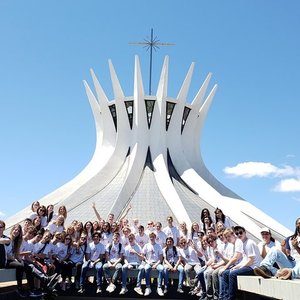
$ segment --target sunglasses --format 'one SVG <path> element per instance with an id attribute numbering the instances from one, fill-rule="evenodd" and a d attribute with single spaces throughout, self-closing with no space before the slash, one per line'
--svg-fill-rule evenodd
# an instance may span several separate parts
<path id="1" fill-rule="evenodd" d="M 234 233 L 237 235 L 241 235 L 245 232 L 241 230 L 242 231 L 238 231 Z"/>
<path id="2" fill-rule="evenodd" d="M 71 240 L 71 238 L 65 238 L 65 240 Z"/>

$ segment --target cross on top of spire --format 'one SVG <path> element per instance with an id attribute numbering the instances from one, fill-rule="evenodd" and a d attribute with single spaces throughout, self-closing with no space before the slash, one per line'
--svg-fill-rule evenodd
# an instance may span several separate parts
<path id="1" fill-rule="evenodd" d="M 163 43 L 156 37 L 158 36 L 153 37 L 153 28 L 151 28 L 151 35 L 150 39 L 144 39 L 144 41 L 142 42 L 129 42 L 129 44 L 137 44 L 144 45 L 144 49 L 145 47 L 147 51 L 150 50 L 150 54 L 149 71 L 149 95 L 151 95 L 152 91 L 151 87 L 152 81 L 152 64 L 153 48 L 155 51 L 160 48 L 158 47 L 161 46 L 171 46 L 176 44 L 170 43 Z"/>

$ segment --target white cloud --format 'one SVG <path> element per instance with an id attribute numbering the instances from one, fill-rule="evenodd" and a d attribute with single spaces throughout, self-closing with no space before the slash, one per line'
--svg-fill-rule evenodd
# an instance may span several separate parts
<path id="1" fill-rule="evenodd" d="M 6 214 L 0 211 L 0 217 L 6 216 L 4 215 Z"/>
<path id="2" fill-rule="evenodd" d="M 290 178 L 288 179 L 284 179 L 282 180 L 275 186 L 274 191 L 281 192 L 299 192 L 300 190 L 300 178 Z"/>
<path id="3" fill-rule="evenodd" d="M 295 168 L 288 165 L 279 168 L 275 166 L 270 163 L 262 162 L 244 162 L 240 163 L 233 167 L 225 167 L 223 171 L 227 174 L 235 176 L 239 176 L 249 178 L 256 176 L 261 177 L 279 177 L 296 176 L 300 176 L 300 167 Z"/>
<path id="4" fill-rule="evenodd" d="M 256 176 L 263 177 L 265 177 L 276 174 L 277 170 L 277 168 L 271 164 L 270 163 L 260 162 L 242 162 L 244 163 L 240 163 L 233 167 L 225 167 L 223 171 L 227 174 L 235 176 L 239 176 L 248 178 Z"/>

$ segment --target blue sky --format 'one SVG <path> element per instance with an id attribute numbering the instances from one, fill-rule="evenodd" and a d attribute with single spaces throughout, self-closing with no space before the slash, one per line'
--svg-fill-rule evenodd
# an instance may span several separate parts
<path id="1" fill-rule="evenodd" d="M 139 55 L 144 79 L 145 90 L 148 90 L 149 53 L 142 47 L 127 43 L 150 38 L 150 29 L 154 27 L 154 34 L 162 42 L 176 43 L 175 46 L 162 47 L 154 53 L 153 78 L 152 87 L 155 92 L 164 56 L 170 55 L 169 81 L 169 95 L 175 98 L 191 62 L 196 64 L 189 96 L 191 101 L 209 71 L 213 73 L 212 84 L 217 83 L 219 87 L 205 124 L 201 147 L 204 160 L 209 169 L 220 181 L 242 197 L 267 213 L 292 230 L 300 209 L 300 172 L 299 133 L 300 93 L 299 89 L 300 71 L 300 1 L 259 0 L 243 1 L 195 1 L 145 1 L 141 0 L 129 1 L 22 1 L 0 0 L 0 101 L 1 105 L 0 130 L 0 202 L 1 218 L 6 218 L 70 180 L 86 165 L 92 156 L 95 144 L 95 130 L 91 111 L 82 83 L 84 79 L 91 83 L 89 69 L 93 68 L 108 96 L 112 96 L 107 60 L 112 59 L 125 94 L 130 97 L 133 93 L 133 75 L 134 55 Z"/>

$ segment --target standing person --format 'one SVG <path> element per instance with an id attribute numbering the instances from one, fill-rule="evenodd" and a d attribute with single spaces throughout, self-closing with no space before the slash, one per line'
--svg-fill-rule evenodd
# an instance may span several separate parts
<path id="1" fill-rule="evenodd" d="M 51 204 L 47 206 L 46 211 L 47 219 L 47 223 L 48 223 L 52 220 L 54 212 L 54 206 L 55 205 Z"/>
<path id="2" fill-rule="evenodd" d="M 63 215 L 59 215 L 56 219 L 49 223 L 47 227 L 45 228 L 52 234 L 54 234 L 56 232 L 60 232 L 64 231 L 64 225 L 65 219 Z"/>
<path id="3" fill-rule="evenodd" d="M 124 263 L 122 267 L 122 288 L 120 292 L 120 295 L 124 295 L 128 290 L 126 286 L 127 284 L 127 278 L 128 270 L 131 269 L 138 269 L 144 259 L 144 255 L 143 255 L 141 247 L 136 243 L 134 234 L 130 233 L 128 237 L 129 243 L 130 244 L 125 247 L 124 254 Z"/>
<path id="4" fill-rule="evenodd" d="M 155 230 L 154 232 L 156 235 L 156 243 L 157 243 L 163 248 L 164 248 L 166 244 L 166 240 L 167 236 L 166 235 L 162 230 L 162 224 L 159 222 L 157 222 L 155 226 Z"/>
<path id="5" fill-rule="evenodd" d="M 143 247 L 142 252 L 145 258 L 145 266 L 139 270 L 136 287 L 134 289 L 138 294 L 143 295 L 141 287 L 141 281 L 143 277 L 145 277 L 146 285 L 144 296 L 147 296 L 151 294 L 150 279 L 150 274 L 152 269 L 156 269 L 158 272 L 158 283 L 157 292 L 160 297 L 164 295 L 161 287 L 163 266 L 162 267 L 163 256 L 162 249 L 160 245 L 155 242 L 156 236 L 154 232 L 149 234 L 150 242 Z"/>
<path id="6" fill-rule="evenodd" d="M 224 283 L 224 290 L 228 292 L 228 299 L 233 300 L 236 298 L 237 286 L 237 276 L 254 275 L 254 268 L 258 266 L 262 259 L 260 255 L 258 247 L 255 242 L 247 237 L 246 231 L 244 227 L 238 225 L 234 227 L 234 232 L 237 239 L 241 241 L 243 245 L 243 250 L 244 258 L 237 264 L 231 268 L 224 271 L 223 275 Z"/>
<path id="7" fill-rule="evenodd" d="M 124 252 L 124 249 L 122 244 L 120 241 L 120 235 L 117 231 L 113 235 L 112 242 L 106 246 L 105 252 L 106 262 L 103 267 L 104 274 L 107 281 L 108 282 L 108 286 L 106 290 L 110 293 L 111 293 L 116 289 L 116 285 L 115 284 L 121 273 L 122 269 L 122 264 Z M 110 276 L 110 274 L 109 269 L 113 269 L 114 271 L 112 276 Z"/>
<path id="8" fill-rule="evenodd" d="M 37 212 L 37 216 L 41 217 L 40 218 L 40 224 L 42 228 L 48 227 L 46 226 L 48 225 L 47 214 L 46 207 L 43 205 L 42 205 L 38 208 Z"/>
<path id="9" fill-rule="evenodd" d="M 147 242 L 148 244 L 149 238 L 149 236 L 145 234 L 144 230 L 144 226 L 142 225 L 141 224 L 138 228 L 138 233 L 135 235 L 136 241 L 142 249 Z"/>
<path id="10" fill-rule="evenodd" d="M 145 231 L 145 233 L 149 236 L 150 233 L 155 231 L 154 222 L 151 220 L 150 219 L 147 223 L 147 227 Z"/>
<path id="11" fill-rule="evenodd" d="M 83 230 L 87 237 L 88 243 L 92 242 L 92 236 L 94 232 L 93 223 L 90 221 L 88 221 L 84 224 L 83 229 Z"/>
<path id="12" fill-rule="evenodd" d="M 193 222 L 191 226 L 191 232 L 189 238 L 186 237 L 187 242 L 189 239 L 194 242 L 198 241 L 198 236 L 199 238 L 198 234 L 200 231 L 200 227 L 198 223 L 197 222 Z M 203 234 L 204 236 L 204 232 L 203 230 Z"/>
<path id="13" fill-rule="evenodd" d="M 189 234 L 186 223 L 185 222 L 181 222 L 179 225 L 179 232 L 180 238 L 183 237 L 184 237 L 188 240 L 189 238 Z"/>
<path id="14" fill-rule="evenodd" d="M 39 201 L 34 201 L 31 206 L 31 211 L 28 217 L 29 218 L 32 220 L 37 216 L 37 211 L 40 206 L 40 205 Z"/>
<path id="15" fill-rule="evenodd" d="M 88 269 L 95 269 L 96 271 L 96 276 L 97 288 L 96 292 L 97 294 L 101 294 L 102 292 L 101 288 L 102 282 L 102 276 L 103 268 L 102 263 L 104 256 L 105 250 L 104 245 L 100 243 L 100 233 L 96 232 L 92 235 L 93 240 L 94 241 L 89 244 L 88 245 L 86 251 L 87 256 L 87 260 L 83 263 L 81 272 L 80 281 L 80 289 L 77 293 L 84 293 L 85 289 L 84 285 L 87 274 Z"/>
<path id="16" fill-rule="evenodd" d="M 101 240 L 102 244 L 104 244 L 105 248 L 110 242 L 111 244 L 112 238 L 111 227 L 109 222 L 104 222 L 102 229 L 101 236 Z"/>
<path id="17" fill-rule="evenodd" d="M 182 291 L 184 276 L 184 268 L 182 264 L 180 254 L 179 256 L 179 251 L 175 245 L 174 247 L 174 241 L 172 237 L 168 237 L 166 240 L 166 246 L 163 250 L 163 254 L 164 260 L 163 262 L 164 266 L 163 272 L 164 278 L 164 283 L 165 287 L 164 290 L 164 294 L 166 294 L 168 290 L 169 276 L 169 272 L 178 272 L 179 274 L 177 293 L 184 293 L 183 289 Z"/>
<path id="18" fill-rule="evenodd" d="M 56 212 L 53 216 L 53 220 L 58 218 L 58 216 L 63 216 L 66 221 L 67 217 L 67 211 L 66 206 L 62 205 L 63 206 L 59 206 L 57 213 Z"/>
<path id="19" fill-rule="evenodd" d="M 167 219 L 167 225 L 163 230 L 163 231 L 167 236 L 168 237 L 172 237 L 174 241 L 174 245 L 178 247 L 180 235 L 179 234 L 179 230 L 173 224 L 173 218 L 172 216 L 168 216 Z"/>
<path id="20" fill-rule="evenodd" d="M 228 216 L 224 215 L 223 211 L 219 208 L 216 208 L 215 212 L 214 210 L 215 217 L 215 221 L 216 225 L 220 220 L 223 223 L 225 228 L 231 228 L 233 226 L 233 222 L 232 221 Z"/>

